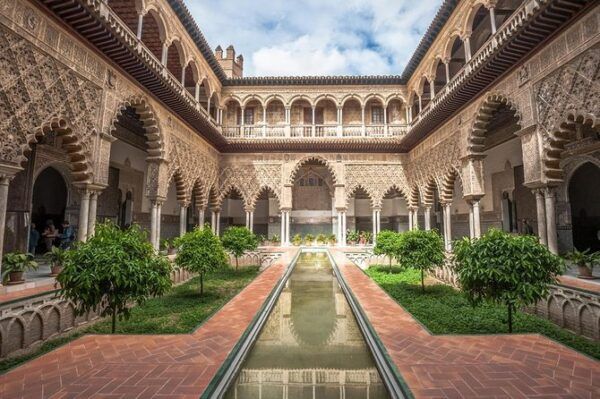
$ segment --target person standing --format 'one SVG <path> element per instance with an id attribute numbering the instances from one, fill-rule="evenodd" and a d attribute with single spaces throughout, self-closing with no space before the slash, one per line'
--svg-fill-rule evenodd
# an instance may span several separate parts
<path id="1" fill-rule="evenodd" d="M 46 251 L 51 251 L 52 247 L 53 247 L 54 241 L 58 236 L 58 232 L 52 220 L 50 220 L 50 219 L 46 221 L 46 226 L 42 234 L 42 235 L 46 249 Z"/>
<path id="2" fill-rule="evenodd" d="M 534 233 L 532 226 L 529 223 L 528 219 L 523 219 L 522 224 L 522 233 L 525 235 L 533 235 Z"/>
<path id="3" fill-rule="evenodd" d="M 37 231 L 35 223 L 31 223 L 30 227 L 29 238 L 29 245 L 28 252 L 33 255 L 35 255 L 36 249 L 38 245 L 40 239 L 40 235 L 39 231 Z"/>
<path id="4" fill-rule="evenodd" d="M 62 224 L 62 232 L 59 237 L 60 241 L 60 248 L 64 249 L 68 249 L 73 241 L 74 241 L 74 230 L 72 226 L 71 227 L 69 221 L 65 220 Z"/>

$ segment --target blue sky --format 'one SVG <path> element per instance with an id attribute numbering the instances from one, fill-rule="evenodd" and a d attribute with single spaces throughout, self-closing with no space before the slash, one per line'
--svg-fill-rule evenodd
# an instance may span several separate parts
<path id="1" fill-rule="evenodd" d="M 244 76 L 344 75 L 400 74 L 441 4 L 440 0 L 230 0 L 187 0 L 187 5 L 213 49 L 220 44 L 224 49 L 231 43 L 244 57 Z"/>

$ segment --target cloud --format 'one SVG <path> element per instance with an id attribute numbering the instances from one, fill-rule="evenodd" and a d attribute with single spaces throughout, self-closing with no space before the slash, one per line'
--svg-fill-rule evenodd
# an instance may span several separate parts
<path id="1" fill-rule="evenodd" d="M 299 0 L 295 1 L 279 0 L 203 0 L 188 3 L 190 10 L 212 47 L 234 45 L 238 54 L 243 52 L 245 60 L 245 76 L 338 75 L 355 75 L 400 74 L 440 5 L 442 0 L 421 0 L 417 2 L 408 0 Z"/>

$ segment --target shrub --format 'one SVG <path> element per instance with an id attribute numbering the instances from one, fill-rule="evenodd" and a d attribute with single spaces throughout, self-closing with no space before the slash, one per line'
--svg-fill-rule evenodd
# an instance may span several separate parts
<path id="1" fill-rule="evenodd" d="M 247 227 L 230 227 L 225 230 L 221 239 L 224 248 L 233 255 L 234 255 L 236 264 L 236 270 L 238 269 L 239 257 L 248 251 L 255 250 L 259 244 L 257 238 Z"/>
<path id="2" fill-rule="evenodd" d="M 366 244 L 370 243 L 372 240 L 372 232 L 366 231 L 365 231 L 361 233 L 364 238 Z"/>
<path id="3" fill-rule="evenodd" d="M 263 244 L 267 241 L 267 237 L 266 236 L 261 234 L 257 234 L 256 236 L 256 240 L 258 245 L 265 245 Z"/>
<path id="4" fill-rule="evenodd" d="M 300 246 L 302 243 L 302 236 L 299 234 L 295 234 L 292 238 L 292 244 L 296 246 Z"/>
<path id="5" fill-rule="evenodd" d="M 360 237 L 360 233 L 357 231 L 352 231 L 348 230 L 347 233 L 346 237 L 348 242 L 353 243 L 359 242 L 358 241 Z"/>
<path id="6" fill-rule="evenodd" d="M 273 234 L 270 239 L 271 243 L 278 243 L 280 242 L 280 238 L 279 235 L 275 234 Z"/>
<path id="7" fill-rule="evenodd" d="M 376 244 L 374 248 L 374 254 L 379 255 L 386 255 L 389 259 L 389 272 L 392 273 L 392 260 L 398 257 L 399 250 L 401 237 L 400 233 L 392 232 L 394 231 L 385 230 L 380 232 L 377 236 Z"/>
<path id="8" fill-rule="evenodd" d="M 445 259 L 443 239 L 437 231 L 433 230 L 411 230 L 402 233 L 398 243 L 397 259 L 403 268 L 410 267 L 420 270 L 421 278 L 421 287 L 423 293 L 425 289 L 424 282 L 424 276 L 425 272 L 431 270 L 444 264 Z"/>
<path id="9" fill-rule="evenodd" d="M 304 240 L 305 245 L 312 245 L 315 239 L 314 235 L 309 233 L 305 235 Z"/>
<path id="10" fill-rule="evenodd" d="M 337 237 L 336 235 L 332 233 L 333 234 L 328 235 L 327 239 L 329 244 L 331 245 L 335 245 L 337 242 Z"/>
<path id="11" fill-rule="evenodd" d="M 203 295 L 203 284 L 204 276 L 209 272 L 225 266 L 228 261 L 220 239 L 215 235 L 209 227 L 205 226 L 204 228 L 197 228 L 176 239 L 175 243 L 179 250 L 175 262 L 179 266 L 193 273 L 199 274 L 200 278 L 200 295 Z"/>
<path id="12" fill-rule="evenodd" d="M 328 239 L 326 235 L 322 233 L 321 233 L 317 235 L 316 238 L 317 243 L 322 244 L 320 245 L 326 244 Z"/>
<path id="13" fill-rule="evenodd" d="M 75 304 L 77 314 L 81 315 L 91 310 L 100 311 L 101 316 L 112 315 L 112 333 L 116 327 L 116 319 L 128 318 L 130 314 L 129 304 L 135 301 L 138 305 L 145 302 L 148 297 L 161 295 L 171 287 L 170 275 L 171 265 L 166 258 L 156 255 L 144 232 L 136 225 L 124 230 L 109 222 L 104 224 L 98 224 L 94 235 L 86 243 L 78 243 L 76 248 L 67 252 L 64 262 L 64 268 L 57 278 L 61 286 L 61 295 Z M 102 310 L 100 305 L 106 305 Z"/>
<path id="14" fill-rule="evenodd" d="M 32 254 L 26 253 L 17 252 L 6 253 L 3 257 L 1 268 L 2 268 L 2 281 L 5 282 L 8 277 L 11 273 L 20 273 L 24 272 L 28 270 L 37 270 L 38 266 L 37 262 L 35 262 Z"/>
<path id="15" fill-rule="evenodd" d="M 471 303 L 475 305 L 485 301 L 489 301 L 501 304 L 507 307 L 508 315 L 508 329 L 511 333 L 514 307 L 530 305 L 548 295 L 549 285 L 555 283 L 556 277 L 564 271 L 564 263 L 561 258 L 549 252 L 547 248 L 538 242 L 537 237 L 529 235 L 512 235 L 495 229 L 491 229 L 479 239 L 471 240 L 465 238 L 455 243 L 454 251 L 460 285 Z"/>

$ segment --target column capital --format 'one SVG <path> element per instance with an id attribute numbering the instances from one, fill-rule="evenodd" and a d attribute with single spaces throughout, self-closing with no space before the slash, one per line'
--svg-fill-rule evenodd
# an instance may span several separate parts
<path id="1" fill-rule="evenodd" d="M 336 207 L 335 210 L 336 208 L 336 212 L 340 213 L 341 212 L 347 212 L 347 208 L 345 207 Z"/>
<path id="2" fill-rule="evenodd" d="M 7 165 L 0 165 L 0 184 L 5 185 L 7 185 L 17 173 L 23 170 L 23 168 L 17 166 Z"/>
<path id="3" fill-rule="evenodd" d="M 189 207 L 191 202 L 190 200 L 184 200 L 182 201 L 178 201 L 178 204 L 181 206 L 179 207 L 185 208 Z"/>

